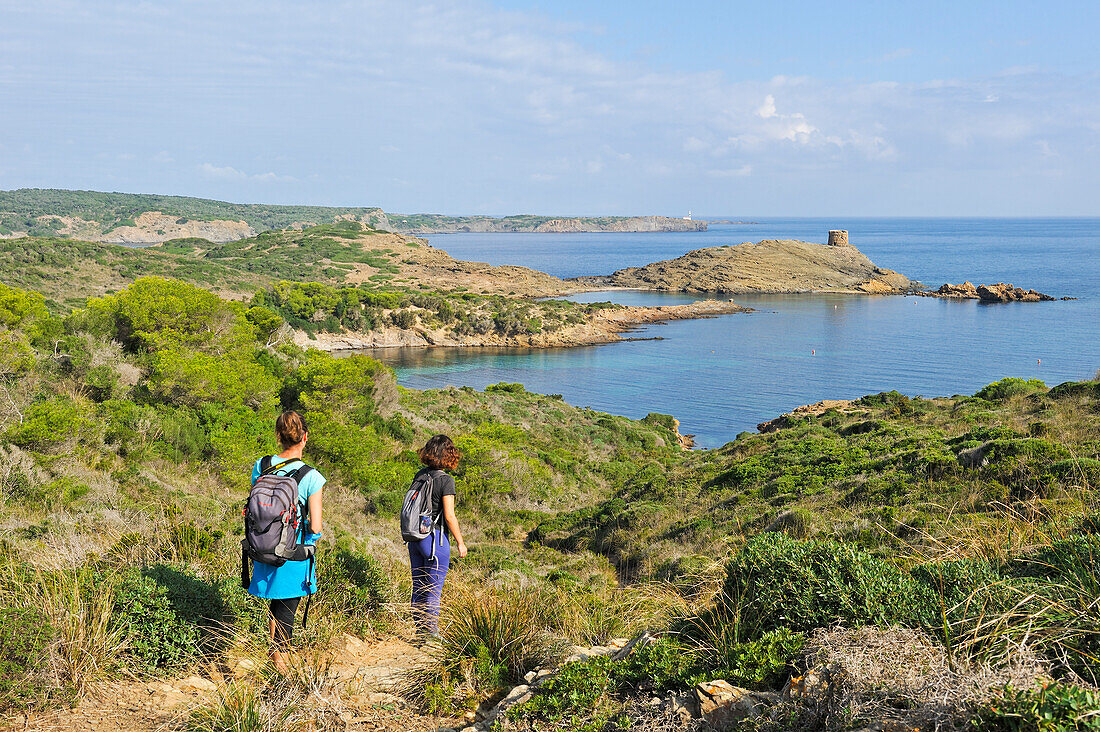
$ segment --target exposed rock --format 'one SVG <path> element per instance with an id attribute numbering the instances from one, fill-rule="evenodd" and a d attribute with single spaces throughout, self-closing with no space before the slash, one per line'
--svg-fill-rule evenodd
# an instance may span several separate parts
<path id="1" fill-rule="evenodd" d="M 533 695 L 529 686 L 522 684 L 511 689 L 505 697 L 499 701 L 496 705 L 483 716 L 482 722 L 491 722 L 512 707 L 522 703 L 530 699 Z"/>
<path id="2" fill-rule="evenodd" d="M 575 283 L 594 287 L 607 286 L 668 291 L 731 293 L 804 293 L 808 292 L 893 293 L 913 290 L 916 284 L 897 272 L 878 267 L 855 247 L 848 244 L 831 246 L 792 240 L 767 240 L 759 242 L 695 250 L 675 259 L 620 270 L 608 276 L 576 278 Z"/>
<path id="3" fill-rule="evenodd" d="M 695 688 L 695 694 L 699 704 L 699 714 L 712 727 L 718 729 L 729 728 L 748 718 L 759 716 L 765 712 L 769 706 L 778 700 L 775 695 L 751 691 L 734 686 L 723 680 L 701 682 Z"/>
<path id="4" fill-rule="evenodd" d="M 993 285 L 979 285 L 977 291 L 979 299 L 984 302 L 1027 302 L 1050 301 L 1056 299 L 1051 296 L 1036 291 L 1032 289 L 1027 290 L 1004 283 L 998 283 Z"/>
<path id="5" fill-rule="evenodd" d="M 830 664 L 816 667 L 799 676 L 792 676 L 782 690 L 782 695 L 787 698 L 814 701 L 820 701 L 828 698 L 835 694 L 847 680 L 847 675 L 843 667 L 838 664 Z"/>
<path id="6" fill-rule="evenodd" d="M 976 299 L 985 302 L 1028 302 L 1051 301 L 1056 298 L 1031 289 L 1027 290 L 1007 283 L 999 283 L 991 285 L 975 285 L 968 281 L 958 284 L 946 283 L 933 292 L 923 293 L 928 296 L 939 297 L 951 299 Z"/>
<path id="7" fill-rule="evenodd" d="M 524 682 L 531 687 L 537 687 L 554 675 L 554 669 L 538 669 L 527 672 L 524 677 Z"/>
<path id="8" fill-rule="evenodd" d="M 612 656 L 613 660 L 621 660 L 626 658 L 633 652 L 636 647 L 643 647 L 656 641 L 655 637 L 647 631 L 645 631 L 617 648 Z"/>
<path id="9" fill-rule="evenodd" d="M 216 690 L 217 686 L 213 681 L 197 676 L 189 676 L 177 682 L 177 687 L 183 691 L 210 692 Z"/>
<path id="10" fill-rule="evenodd" d="M 788 413 L 783 414 L 766 422 L 757 424 L 757 428 L 760 433 L 770 433 L 789 426 L 795 420 L 800 418 L 819 415 L 831 409 L 835 409 L 844 412 L 852 408 L 853 400 L 823 400 L 814 404 L 800 406 Z"/>
<path id="11" fill-rule="evenodd" d="M 199 221 L 167 215 L 158 211 L 146 211 L 136 218 L 133 226 L 123 226 L 101 234 L 96 240 L 114 243 L 147 244 L 159 243 L 172 239 L 194 237 L 206 239 L 213 242 L 227 242 L 255 236 L 256 231 L 244 221 L 217 220 L 211 221 Z"/>
<path id="12" fill-rule="evenodd" d="M 946 283 L 936 290 L 934 294 L 947 298 L 970 299 L 978 299 L 977 287 L 967 280 L 962 283 L 957 285 Z"/>
<path id="13" fill-rule="evenodd" d="M 259 665 L 253 660 L 249 658 L 241 658 L 232 666 L 231 671 L 234 677 L 241 677 L 249 675 L 255 672 L 259 669 Z"/>
<path id="14" fill-rule="evenodd" d="M 698 699 L 689 694 L 683 694 L 671 693 L 664 702 L 664 710 L 671 716 L 678 719 L 684 724 L 690 723 L 692 719 L 699 717 L 699 704 Z"/>

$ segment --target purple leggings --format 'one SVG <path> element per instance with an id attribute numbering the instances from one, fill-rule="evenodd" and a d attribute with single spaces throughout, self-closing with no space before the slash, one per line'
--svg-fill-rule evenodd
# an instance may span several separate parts
<path id="1" fill-rule="evenodd" d="M 412 579 L 412 594 L 411 601 L 414 618 L 418 631 L 426 633 L 437 633 L 442 590 L 449 565 L 450 553 L 450 544 L 447 535 L 441 530 L 436 530 L 432 535 L 417 542 L 408 544 Z M 433 539 L 435 543 L 435 559 L 431 559 Z"/>

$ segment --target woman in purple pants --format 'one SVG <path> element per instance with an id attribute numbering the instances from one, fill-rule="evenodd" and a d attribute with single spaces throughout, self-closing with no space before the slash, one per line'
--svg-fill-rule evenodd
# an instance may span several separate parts
<path id="1" fill-rule="evenodd" d="M 414 480 L 420 479 L 430 473 L 432 481 L 432 534 L 418 542 L 409 542 L 409 551 L 412 581 L 412 608 L 418 634 L 428 638 L 438 637 L 438 623 L 442 590 L 449 565 L 452 539 L 459 558 L 468 555 L 455 513 L 456 488 L 454 478 L 446 472 L 455 470 L 462 456 L 450 438 L 440 434 L 432 437 L 418 453 L 424 466 Z"/>

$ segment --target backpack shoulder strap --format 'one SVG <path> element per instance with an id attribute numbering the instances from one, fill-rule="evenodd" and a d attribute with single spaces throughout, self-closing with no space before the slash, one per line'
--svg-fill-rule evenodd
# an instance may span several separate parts
<path id="1" fill-rule="evenodd" d="M 267 456 L 261 460 L 261 477 L 278 471 L 285 466 L 297 461 L 296 457 L 273 464 L 274 456 Z M 265 469 L 262 461 L 267 461 L 267 465 Z"/>
<path id="2" fill-rule="evenodd" d="M 271 465 L 274 456 L 270 455 L 265 455 L 267 456 L 262 457 L 260 463 L 260 469 L 261 475 L 267 472 Z"/>
<path id="3" fill-rule="evenodd" d="M 290 477 L 293 477 L 298 484 L 301 484 L 303 480 L 314 468 L 304 463 L 301 467 L 290 473 Z"/>

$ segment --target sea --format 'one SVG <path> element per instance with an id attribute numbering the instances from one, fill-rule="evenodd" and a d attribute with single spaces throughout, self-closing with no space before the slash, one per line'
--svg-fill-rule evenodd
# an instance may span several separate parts
<path id="1" fill-rule="evenodd" d="M 700 448 L 717 448 L 760 423 L 801 405 L 892 390 L 923 397 L 969 394 L 1002 377 L 1038 378 L 1050 385 L 1093 377 L 1100 368 L 1100 218 L 759 218 L 746 223 L 710 225 L 706 232 L 546 234 L 509 233 L 428 235 L 430 243 L 460 259 L 527 266 L 562 277 L 600 274 L 679 256 L 696 248 L 780 238 L 825 242 L 829 229 L 848 229 L 851 242 L 880 266 L 893 269 L 934 288 L 946 282 L 1009 283 L 1071 300 L 1037 303 L 987 304 L 922 297 L 819 294 L 730 296 L 754 312 L 647 326 L 629 335 L 634 340 L 597 346 L 549 350 L 424 348 L 374 349 L 369 353 L 395 368 L 400 384 L 419 389 L 453 386 L 483 387 L 500 382 L 521 382 L 530 391 L 560 395 L 571 404 L 635 418 L 654 412 L 674 415 Z M 622 291 L 587 293 L 568 298 L 582 302 L 609 301 L 631 305 L 670 305 L 707 297 L 688 294 Z"/>

